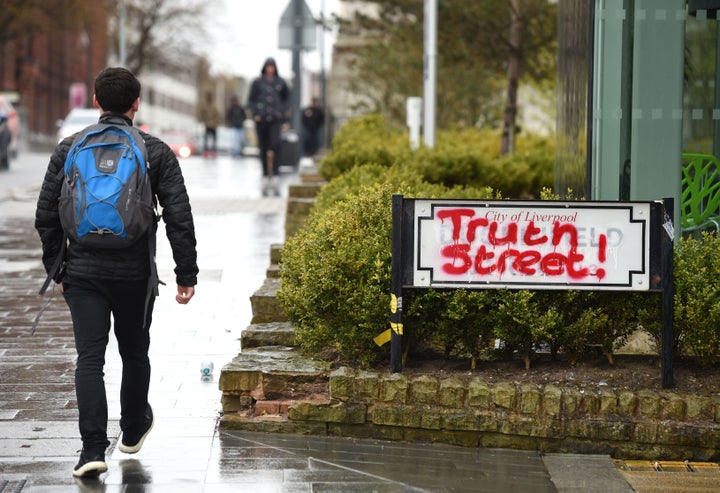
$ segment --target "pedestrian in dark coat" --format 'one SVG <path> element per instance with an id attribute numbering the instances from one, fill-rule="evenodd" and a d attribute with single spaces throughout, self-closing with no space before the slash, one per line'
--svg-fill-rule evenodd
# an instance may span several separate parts
<path id="1" fill-rule="evenodd" d="M 310 157 L 314 156 L 318 151 L 320 143 L 320 132 L 324 123 L 324 111 L 320 106 L 318 98 L 313 97 L 311 101 L 311 105 L 307 107 L 303 110 L 301 123 L 302 123 L 304 133 L 303 140 L 303 151 L 305 156 Z"/>
<path id="2" fill-rule="evenodd" d="M 148 402 L 148 392 L 150 379 L 149 334 L 154 299 L 151 273 L 154 268 L 154 254 L 151 250 L 156 228 L 124 249 L 101 249 L 85 247 L 70 240 L 60 269 L 54 273 L 53 268 L 66 239 L 58 216 L 58 202 L 64 177 L 64 165 L 74 137 L 68 137 L 58 144 L 51 157 L 40 192 L 35 215 L 35 225 L 42 243 L 42 259 L 46 270 L 60 286 L 72 317 L 77 357 L 75 381 L 79 415 L 79 427 L 83 445 L 79 461 L 72 474 L 77 477 L 96 476 L 107 470 L 104 455 L 109 443 L 107 433 L 108 412 L 103 370 L 112 317 L 114 330 L 123 364 L 120 393 L 122 438 L 118 446 L 119 451 L 130 454 L 139 451 L 154 422 L 152 410 Z M 176 301 L 186 305 L 193 297 L 198 274 L 196 244 L 193 217 L 180 166 L 173 152 L 164 142 L 144 132 L 140 132 L 147 148 L 149 177 L 154 198 L 162 208 L 162 215 L 173 254 L 177 286 Z M 125 68 L 106 68 L 95 78 L 93 103 L 99 110 L 99 122 L 131 126 L 139 106 L 140 82 Z"/>
<path id="3" fill-rule="evenodd" d="M 0 112 L 0 170 L 5 170 L 9 169 L 9 150 L 12 137 L 9 127 L 8 119 L 8 115 Z"/>
<path id="4" fill-rule="evenodd" d="M 255 121 L 259 150 L 263 171 L 263 192 L 273 189 L 277 194 L 278 167 L 276 159 L 280 148 L 282 126 L 286 122 L 290 92 L 284 79 L 279 76 L 274 58 L 268 58 L 263 65 L 260 76 L 253 81 L 248 98 L 248 105 Z"/>
<path id="5" fill-rule="evenodd" d="M 240 103 L 238 96 L 232 96 L 230 105 L 226 113 L 226 121 L 232 130 L 233 136 L 231 151 L 231 156 L 235 158 L 242 156 L 244 147 L 244 123 L 247 118 L 246 112 Z"/>

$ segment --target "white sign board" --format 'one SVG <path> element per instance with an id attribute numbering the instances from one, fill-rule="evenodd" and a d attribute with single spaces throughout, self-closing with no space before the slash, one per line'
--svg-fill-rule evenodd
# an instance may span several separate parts
<path id="1" fill-rule="evenodd" d="M 629 202 L 492 201 L 430 200 L 416 199 L 414 209 L 413 286 L 445 288 L 489 288 L 650 290 L 649 264 L 650 204 Z"/>

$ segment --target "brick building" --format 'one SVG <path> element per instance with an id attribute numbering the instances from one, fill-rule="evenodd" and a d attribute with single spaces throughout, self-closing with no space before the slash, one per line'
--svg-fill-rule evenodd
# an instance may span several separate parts
<path id="1" fill-rule="evenodd" d="M 106 65 L 108 48 L 107 13 L 103 7 L 89 7 L 84 10 L 85 20 L 79 20 L 77 28 L 56 30 L 52 26 L 44 32 L 27 31 L 21 38 L 12 40 L 0 47 L 0 91 L 10 98 L 21 117 L 22 138 L 28 145 L 53 144 L 57 120 L 63 118 L 72 106 L 79 105 L 90 106 L 92 96 L 92 82 L 96 74 Z"/>

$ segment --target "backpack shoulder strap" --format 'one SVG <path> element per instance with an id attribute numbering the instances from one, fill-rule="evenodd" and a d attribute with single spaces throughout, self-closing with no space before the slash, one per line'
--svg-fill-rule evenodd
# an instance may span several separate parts
<path id="1" fill-rule="evenodd" d="M 66 159 L 64 170 L 67 171 L 71 165 L 75 155 L 89 137 L 111 129 L 129 136 L 134 149 L 139 155 L 143 157 L 141 164 L 144 171 L 148 165 L 148 155 L 146 146 L 143 138 L 138 129 L 132 126 L 112 123 L 97 123 L 89 126 L 77 133 L 72 143 Z"/>

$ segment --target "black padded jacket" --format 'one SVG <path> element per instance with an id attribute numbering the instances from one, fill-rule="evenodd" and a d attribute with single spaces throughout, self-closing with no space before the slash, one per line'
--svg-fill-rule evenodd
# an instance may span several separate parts
<path id="1" fill-rule="evenodd" d="M 161 209 L 175 264 L 176 281 L 179 286 L 196 286 L 198 272 L 195 231 L 191 208 L 180 166 L 172 150 L 162 140 L 141 131 L 148 153 L 148 171 L 154 196 Z M 63 272 L 54 277 L 55 281 L 62 282 L 63 276 L 122 281 L 135 281 L 149 278 L 150 272 L 150 244 L 145 237 L 126 248 L 109 250 L 84 247 L 71 241 L 68 246 Z M 73 140 L 72 135 L 59 143 L 51 157 L 39 195 L 35 218 L 35 227 L 41 239 L 43 254 L 42 258 L 46 272 L 50 273 L 61 248 L 63 233 L 58 213 L 58 202 L 62 185 L 64 164 Z M 132 121 L 124 115 L 105 113 L 98 118 L 100 123 L 132 125 Z"/>

